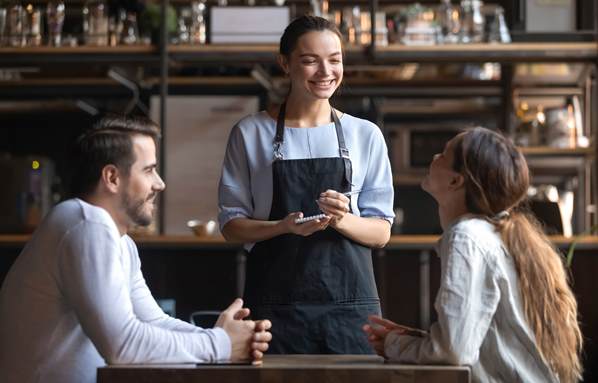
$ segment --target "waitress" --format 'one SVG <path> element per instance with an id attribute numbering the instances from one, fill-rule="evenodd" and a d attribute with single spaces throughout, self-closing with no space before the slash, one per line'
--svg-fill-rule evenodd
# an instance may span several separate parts
<path id="1" fill-rule="evenodd" d="M 343 76 L 343 54 L 340 34 L 333 24 L 320 17 L 302 16 L 292 22 L 281 37 L 279 63 L 290 80 L 290 90 L 287 98 L 277 111 L 264 111 L 245 117 L 231 131 L 225 156 L 219 188 L 220 226 L 226 240 L 245 243 L 248 253 L 245 300 L 254 318 L 271 318 L 273 338 L 269 348 L 271 353 L 360 354 L 372 352 L 365 335 L 359 330 L 370 314 L 381 313 L 373 272 L 370 248 L 384 246 L 389 239 L 393 213 L 393 192 L 392 177 L 384 138 L 377 125 L 333 109 L 329 100 L 341 83 Z M 320 214 L 324 217 L 297 224 L 296 219 Z"/>

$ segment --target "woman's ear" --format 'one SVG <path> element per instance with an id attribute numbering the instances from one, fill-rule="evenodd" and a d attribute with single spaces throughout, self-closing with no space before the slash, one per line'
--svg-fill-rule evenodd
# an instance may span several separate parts
<path id="1" fill-rule="evenodd" d="M 114 164 L 110 164 L 103 167 L 101 174 L 101 183 L 104 185 L 105 189 L 115 194 L 118 192 L 119 186 L 121 182 L 121 175 L 119 170 Z"/>
<path id="2" fill-rule="evenodd" d="M 449 185 L 452 190 L 456 190 L 464 186 L 465 179 L 463 175 L 455 172 L 455 173 L 451 179 L 451 181 Z"/>
<path id="3" fill-rule="evenodd" d="M 278 63 L 282 69 L 286 76 L 287 75 L 289 74 L 289 68 L 288 61 L 285 55 L 279 54 L 277 58 Z"/>

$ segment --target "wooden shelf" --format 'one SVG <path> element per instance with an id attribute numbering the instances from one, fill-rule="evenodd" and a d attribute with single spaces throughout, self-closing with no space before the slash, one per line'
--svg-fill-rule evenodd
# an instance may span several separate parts
<path id="1" fill-rule="evenodd" d="M 522 43 L 500 44 L 469 44 L 418 46 L 394 45 L 377 47 L 373 57 L 369 57 L 368 47 L 356 46 L 345 47 L 347 64 L 366 62 L 381 64 L 388 63 L 423 62 L 537 62 L 573 62 L 598 60 L 598 44 L 594 42 L 576 42 L 574 43 Z M 219 62 L 230 60 L 249 63 L 264 62 L 274 63 L 279 48 L 275 45 L 269 45 L 210 44 L 206 45 L 173 45 L 168 48 L 171 58 L 186 61 Z"/>
<path id="2" fill-rule="evenodd" d="M 574 62 L 598 60 L 598 44 L 594 42 L 546 43 L 477 44 L 469 44 L 418 46 L 394 45 L 377 47 L 372 57 L 367 46 L 346 46 L 346 64 L 368 63 L 381 64 L 415 62 L 552 62 Z M 44 62 L 57 62 L 106 61 L 115 60 L 122 62 L 159 61 L 159 51 L 156 46 L 139 45 L 135 46 L 95 47 L 91 46 L 63 47 L 50 47 L 46 46 L 17 48 L 7 47 L 0 48 L 0 63 L 38 62 L 42 54 Z M 183 61 L 246 64 L 265 63 L 275 64 L 278 48 L 276 44 L 209 44 L 205 45 L 170 45 L 167 50 L 171 59 Z"/>
<path id="3" fill-rule="evenodd" d="M 133 46 L 115 46 L 115 47 L 103 46 L 50 47 L 48 46 L 30 47 L 0 47 L 0 64 L 16 64 L 39 65 L 42 61 L 44 64 L 51 63 L 81 63 L 85 62 L 92 63 L 132 62 L 159 63 L 158 47 L 151 45 L 135 45 Z"/>
<path id="4" fill-rule="evenodd" d="M 419 46 L 391 45 L 384 47 L 376 47 L 375 60 L 382 62 L 396 62 L 403 63 L 412 61 L 417 62 L 552 62 L 556 61 L 563 62 L 594 61 L 598 59 L 598 42 L 552 43 L 546 43 L 521 43 L 499 44 L 469 44 L 447 45 Z"/>
<path id="5" fill-rule="evenodd" d="M 585 148 L 566 148 L 544 147 L 520 147 L 523 154 L 527 156 L 573 156 L 577 157 L 590 156 L 594 155 L 595 149 L 591 147 Z"/>
<path id="6" fill-rule="evenodd" d="M 172 59 L 180 61 L 202 62 L 209 63 L 231 63 L 252 65 L 258 63 L 276 64 L 278 52 L 278 44 L 206 44 L 204 45 L 170 45 L 168 48 L 169 55 Z M 345 58 L 348 63 L 363 63 L 367 62 L 367 47 L 356 47 L 350 46 L 345 48 Z"/>

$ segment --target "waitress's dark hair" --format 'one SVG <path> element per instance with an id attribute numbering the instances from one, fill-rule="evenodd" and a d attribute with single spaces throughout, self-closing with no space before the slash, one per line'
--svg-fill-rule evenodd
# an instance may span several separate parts
<path id="1" fill-rule="evenodd" d="M 455 137 L 453 169 L 464 176 L 465 198 L 468 211 L 483 216 L 495 226 L 517 270 L 519 289 L 524 313 L 542 356 L 563 383 L 577 382 L 581 377 L 582 369 L 580 358 L 583 341 L 577 317 L 577 303 L 569 284 L 562 257 L 543 232 L 536 219 L 519 206 L 526 198 L 530 178 L 527 164 L 523 155 L 509 139 L 493 131 L 482 128 L 475 128 Z"/>
<path id="2" fill-rule="evenodd" d="M 300 37 L 307 33 L 315 31 L 329 31 L 335 34 L 339 37 L 342 47 L 342 36 L 335 24 L 321 17 L 310 15 L 303 15 L 293 20 L 286 28 L 280 40 L 279 53 L 284 56 L 288 57 L 295 48 Z"/>
<path id="3" fill-rule="evenodd" d="M 133 149 L 132 136 L 137 135 L 143 135 L 151 137 L 157 145 L 160 137 L 160 131 L 158 125 L 146 117 L 105 116 L 78 137 L 72 148 L 70 155 L 71 176 L 70 183 L 70 194 L 74 197 L 84 197 L 93 191 L 97 185 L 101 175 L 102 170 L 106 165 L 113 164 L 125 175 L 129 174 L 132 165 L 136 159 Z"/>

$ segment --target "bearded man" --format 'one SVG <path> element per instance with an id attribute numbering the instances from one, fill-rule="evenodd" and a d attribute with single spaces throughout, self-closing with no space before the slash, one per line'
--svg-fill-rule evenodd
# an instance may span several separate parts
<path id="1" fill-rule="evenodd" d="M 58 204 L 45 218 L 11 268 L 0 291 L 0 382 L 96 382 L 96 368 L 109 364 L 156 363 L 187 363 L 249 360 L 262 358 L 271 338 L 269 321 L 244 320 L 249 314 L 239 298 L 222 313 L 213 329 L 203 329 L 168 316 L 159 308 L 144 280 L 136 245 L 126 232 L 135 225 L 145 226 L 151 222 L 157 194 L 166 187 L 156 170 L 156 148 L 160 130 L 152 121 L 142 118 L 112 118 L 103 119 L 77 139 L 71 163 L 73 167 L 72 192 L 75 197 Z"/>

